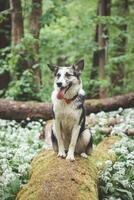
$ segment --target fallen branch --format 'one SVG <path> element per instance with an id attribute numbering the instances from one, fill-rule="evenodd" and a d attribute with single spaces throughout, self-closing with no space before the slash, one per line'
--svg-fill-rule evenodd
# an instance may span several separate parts
<path id="1" fill-rule="evenodd" d="M 101 99 L 87 100 L 86 103 L 86 109 L 87 113 L 91 113 L 92 112 L 96 113 L 103 110 L 104 111 L 109 111 L 116 110 L 120 107 L 125 108 L 129 108 L 134 107 L 134 93 L 130 93 L 125 95 L 120 95 L 109 98 Z"/>
<path id="2" fill-rule="evenodd" d="M 2 99 L 0 101 L 0 118 L 4 119 L 17 120 L 22 120 L 28 118 L 32 119 L 33 120 L 42 119 L 47 120 L 52 118 L 52 108 L 51 104 L 47 103 L 44 103 L 28 102 L 15 101 Z"/>
<path id="3" fill-rule="evenodd" d="M 105 161 L 109 159 L 115 160 L 114 155 L 108 153 L 108 151 L 111 147 L 118 139 L 117 137 L 109 137 L 102 142 L 101 142 L 93 152 L 91 156 L 90 155 L 87 161 L 79 157 L 77 157 L 75 162 L 71 162 L 64 159 L 57 158 L 55 154 L 51 151 L 42 151 L 32 162 L 31 178 L 26 186 L 24 186 L 18 194 L 16 200 L 62 200 L 62 199 L 67 200 L 98 200 L 98 189 L 99 171 L 103 169 L 105 165 Z"/>
<path id="4" fill-rule="evenodd" d="M 7 119 L 22 120 L 27 118 L 28 117 L 32 119 L 33 120 L 41 119 L 48 120 L 52 118 L 52 105 L 48 103 L 25 102 L 16 101 L 1 99 L 0 102 L 0 118 Z M 126 108 L 134 107 L 134 93 L 129 93 L 129 94 L 112 97 L 111 98 L 86 100 L 85 102 L 86 112 L 88 114 L 94 112 L 94 113 L 104 110 L 102 111 L 106 111 L 117 110 L 119 107 Z"/>
<path id="5" fill-rule="evenodd" d="M 98 129 L 101 133 L 107 135 L 105 136 L 109 136 L 110 135 L 112 131 L 112 127 L 100 127 L 102 128 Z M 134 128 L 129 128 L 127 129 L 126 129 L 122 132 L 128 136 L 134 136 Z"/>

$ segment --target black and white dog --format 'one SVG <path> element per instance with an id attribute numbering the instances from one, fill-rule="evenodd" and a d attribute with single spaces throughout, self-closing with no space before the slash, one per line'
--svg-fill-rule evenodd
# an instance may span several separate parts
<path id="1" fill-rule="evenodd" d="M 82 82 L 80 78 L 81 73 L 84 67 L 84 60 L 78 61 L 78 63 L 68 67 L 61 67 L 50 65 L 48 65 L 50 69 L 54 72 L 55 78 L 54 86 L 54 90 L 52 93 L 53 112 L 54 116 L 54 120 L 52 128 L 52 135 L 51 135 L 54 151 L 58 152 L 58 157 L 66 158 L 67 159 L 73 161 L 75 160 L 74 153 L 80 154 L 87 159 L 87 154 L 89 154 L 92 147 L 92 137 L 90 132 L 88 128 L 85 128 L 85 112 L 84 105 L 85 93 L 82 87 Z M 67 152 L 67 157 L 66 155 Z"/>

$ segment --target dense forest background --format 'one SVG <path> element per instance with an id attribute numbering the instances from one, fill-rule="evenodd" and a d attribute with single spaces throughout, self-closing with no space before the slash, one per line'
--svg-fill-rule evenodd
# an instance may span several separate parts
<path id="1" fill-rule="evenodd" d="M 87 98 L 101 98 L 127 93 L 133 91 L 134 85 L 134 65 L 134 22 L 134 0 L 66 0 L 9 0 L 0 0 L 0 97 L 17 100 L 27 100 L 50 101 L 50 95 L 53 88 L 53 76 L 47 67 L 47 63 L 57 64 L 61 66 L 64 65 L 72 64 L 82 58 L 85 60 L 85 69 L 82 76 L 83 80 L 84 88 L 86 90 Z"/>
<path id="2" fill-rule="evenodd" d="M 134 200 L 134 0 L 0 0 L 0 200 L 53 199 L 75 199 L 125 200 Z M 93 153 L 85 160 L 76 156 L 76 160 L 73 164 L 64 160 L 60 161 L 52 151 L 45 151 L 52 148 L 51 138 L 52 126 L 52 120 L 53 115 L 51 101 L 51 93 L 53 89 L 53 75 L 46 64 L 53 64 L 61 66 L 72 65 L 81 59 L 85 59 L 85 67 L 82 75 L 83 85 L 86 92 L 86 99 L 85 103 L 86 113 L 86 128 L 89 128 L 93 138 Z"/>

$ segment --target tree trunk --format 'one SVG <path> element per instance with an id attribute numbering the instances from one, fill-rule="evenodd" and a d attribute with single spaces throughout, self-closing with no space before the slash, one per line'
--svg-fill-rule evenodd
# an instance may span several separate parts
<path id="1" fill-rule="evenodd" d="M 94 81 L 92 80 L 97 80 L 98 78 L 98 74 L 99 58 L 99 50 L 95 50 L 93 53 L 92 68 L 91 66 L 90 78 L 89 76 L 90 80 Z M 98 86 L 93 83 L 89 85 L 89 91 L 87 96 L 89 97 L 87 98 L 99 98 L 99 90 Z M 96 25 L 95 34 L 95 38 L 94 40 L 97 47 L 98 44 L 98 24 Z M 98 7 L 97 10 L 97 17 L 99 13 Z"/>
<path id="2" fill-rule="evenodd" d="M 99 51 L 97 50 L 98 51 L 94 51 L 93 56 L 93 61 L 90 74 L 90 79 L 91 81 L 99 79 L 98 78 L 98 73 L 99 57 Z M 94 83 L 90 83 L 89 88 L 89 90 L 87 96 L 89 98 L 99 98 L 99 87 L 93 82 Z M 95 37 L 95 43 L 98 43 L 98 25 L 96 26 Z"/>
<path id="3" fill-rule="evenodd" d="M 10 6 L 12 10 L 11 18 L 12 28 L 11 33 L 12 31 L 12 45 L 14 46 L 20 43 L 21 39 L 22 38 L 24 33 L 23 24 L 22 9 L 21 4 L 21 0 L 10 0 Z"/>
<path id="4" fill-rule="evenodd" d="M 93 65 L 91 69 L 90 79 L 91 78 L 92 79 L 96 79 L 98 77 L 98 73 L 99 59 L 99 51 L 97 50 L 98 51 L 94 51 L 93 58 Z M 99 28 L 97 23 L 96 27 L 95 36 L 95 42 L 97 45 L 98 41 L 98 28 Z"/>
<path id="5" fill-rule="evenodd" d="M 99 79 L 103 81 L 106 77 L 105 76 L 105 68 L 107 57 L 107 53 L 108 37 L 108 31 L 106 25 L 101 23 L 100 25 L 99 23 L 98 30 L 98 41 L 99 47 L 101 50 L 99 52 Z M 100 0 L 99 3 L 99 16 L 106 16 L 110 15 L 110 6 L 111 0 Z M 107 95 L 107 88 L 102 86 L 100 86 L 99 90 L 99 94 L 100 98 L 105 98 Z"/>
<path id="6" fill-rule="evenodd" d="M 119 25 L 118 26 L 119 31 L 120 29 L 120 33 L 116 39 L 116 41 L 114 41 L 116 45 L 116 48 L 114 50 L 114 55 L 115 57 L 119 57 L 125 55 L 127 42 L 127 35 L 126 37 L 127 29 L 127 21 L 126 23 L 124 19 L 124 23 L 122 23 Z M 125 68 L 124 63 L 120 61 L 120 58 L 119 61 L 117 61 L 115 65 L 111 76 L 111 80 L 113 87 L 118 86 L 123 86 L 123 79 L 125 75 Z M 118 1 L 116 5 L 117 8 L 116 15 L 126 18 L 128 15 L 129 9 L 129 5 L 128 0 L 121 0 L 123 1 Z"/>
<path id="7" fill-rule="evenodd" d="M 0 74 L 0 90 L 2 90 L 8 87 L 8 85 L 11 80 L 11 76 L 9 72 L 5 70 L 4 73 Z"/>
<path id="8" fill-rule="evenodd" d="M 9 1 L 5 0 L 1 0 L 0 5 L 0 12 L 4 12 L 6 17 L 1 21 L 0 22 L 0 49 L 10 46 L 11 30 L 11 25 L 10 8 Z M 5 89 L 8 85 L 11 79 L 10 73 L 6 70 L 3 70 L 5 71 L 1 74 L 0 75 L 0 90 L 1 90 Z M 4 55 L 0 54 L 0 59 L 4 60 L 6 56 L 7 55 L 2 56 Z M 2 67 L 1 65 L 0 67 Z"/>
<path id="9" fill-rule="evenodd" d="M 108 37 L 108 30 L 105 24 L 100 23 L 96 25 L 95 39 L 95 43 L 98 45 L 99 49 L 100 50 L 94 51 L 93 58 L 93 64 L 91 70 L 90 79 L 93 80 L 98 79 L 98 76 L 100 80 L 105 80 L 105 66 L 107 59 L 107 55 Z M 99 0 L 97 12 L 97 15 L 101 17 L 104 16 L 110 16 L 111 12 L 111 0 Z M 89 92 L 89 95 L 92 97 L 96 97 L 105 98 L 107 95 L 107 90 L 106 88 L 101 86 L 99 89 L 97 85 L 94 89 L 94 85 L 89 86 L 93 89 L 93 92 Z"/>
<path id="10" fill-rule="evenodd" d="M 35 50 L 35 54 L 36 56 L 33 61 L 32 64 L 32 66 L 35 65 L 37 66 L 34 68 L 33 69 L 34 78 L 34 82 L 36 85 L 37 86 L 35 90 L 37 90 L 34 92 L 38 92 L 40 88 L 41 80 L 41 74 L 39 62 L 39 37 L 41 25 L 40 20 L 41 20 L 42 12 L 42 0 L 32 0 L 32 10 L 30 16 L 29 27 L 29 31 L 33 36 L 35 40 L 34 39 L 32 46 L 33 44 L 33 49 Z"/>
<path id="11" fill-rule="evenodd" d="M 42 0 L 32 0 L 32 10 L 30 16 L 29 30 L 32 35 L 35 36 L 33 37 L 37 39 L 39 38 L 40 30 L 41 26 L 40 26 L 41 24 L 40 23 L 42 12 Z"/>
<path id="12" fill-rule="evenodd" d="M 130 94 L 120 95 L 116 96 L 102 99 L 95 99 L 87 100 L 85 101 L 86 113 L 89 114 L 93 112 L 96 113 L 102 111 L 111 111 L 116 110 L 121 107 L 124 108 L 130 108 L 134 107 L 134 93 L 128 93 Z"/>
<path id="13" fill-rule="evenodd" d="M 73 163 L 64 159 L 57 158 L 56 154 L 51 151 L 42 151 L 32 162 L 31 176 L 28 184 L 21 189 L 16 198 L 16 200 L 75 200 L 99 200 L 98 188 L 99 176 L 99 172 L 104 168 L 106 160 L 116 160 L 115 155 L 108 153 L 108 151 L 112 146 L 116 142 L 120 139 L 117 137 L 109 137 L 99 144 L 87 160 L 85 160 L 77 156 L 76 159 Z"/>
<path id="14" fill-rule="evenodd" d="M 43 119 L 46 120 L 52 119 L 52 105 L 48 103 L 43 103 L 27 102 L 23 102 L 8 100 L 1 99 L 0 102 L 0 118 L 13 120 L 22 120 L 27 118 L 28 117 L 32 119 L 33 120 Z M 102 99 L 98 99 L 86 100 L 85 103 L 86 110 L 86 114 L 89 114 L 93 112 L 96 113 L 102 111 L 108 111 L 117 110 L 119 107 L 126 108 L 134 107 L 134 93 L 130 93 L 126 95 L 122 95 L 109 98 Z"/>
<path id="15" fill-rule="evenodd" d="M 6 18 L 0 22 L 0 31 L 1 29 L 0 34 L 0 48 L 4 48 L 10 45 L 10 40 L 11 30 L 10 32 L 11 28 L 11 20 L 10 15 L 8 11 L 9 7 L 10 9 L 9 2 L 6 0 L 1 0 L 0 7 L 0 12 L 7 12 Z"/>
<path id="16" fill-rule="evenodd" d="M 20 120 L 28 118 L 28 117 L 32 119 L 33 120 L 43 119 L 45 120 L 52 119 L 52 108 L 51 104 L 47 103 L 43 103 L 27 102 L 16 101 L 8 100 L 1 99 L 0 102 L 0 118 L 7 119 L 16 120 Z"/>

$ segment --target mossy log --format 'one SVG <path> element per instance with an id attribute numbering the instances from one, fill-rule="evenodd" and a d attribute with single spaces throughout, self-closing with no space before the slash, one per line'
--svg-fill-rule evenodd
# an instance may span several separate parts
<path id="1" fill-rule="evenodd" d="M 80 157 L 76 157 L 75 162 L 71 162 L 64 159 L 57 158 L 55 153 L 52 151 L 42 151 L 32 162 L 31 177 L 27 185 L 24 186 L 17 195 L 16 200 L 98 200 L 98 174 L 101 169 L 103 169 L 106 160 L 111 159 L 115 159 L 115 155 L 108 153 L 108 151 L 111 147 L 118 139 L 118 137 L 109 137 L 107 138 L 97 146 L 88 159 L 84 159 Z"/>
<path id="2" fill-rule="evenodd" d="M 32 119 L 33 120 L 43 119 L 46 120 L 52 119 L 52 105 L 49 103 L 26 102 L 9 100 L 5 99 L 0 99 L 0 118 L 4 119 L 17 120 L 24 120 L 28 117 Z M 96 113 L 103 110 L 104 111 L 108 111 L 117 110 L 119 107 L 126 108 L 134 107 L 134 93 L 128 93 L 130 94 L 116 96 L 114 97 L 102 99 L 96 99 L 86 100 L 85 103 L 86 110 L 86 114 L 93 113 L 91 112 Z"/>

